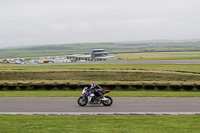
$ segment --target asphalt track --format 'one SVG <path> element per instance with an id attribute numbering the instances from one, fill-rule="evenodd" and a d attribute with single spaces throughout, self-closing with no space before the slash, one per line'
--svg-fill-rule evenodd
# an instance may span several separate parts
<path id="1" fill-rule="evenodd" d="M 90 62 L 79 62 L 63 63 L 56 63 L 40 64 L 36 64 L 20 65 L 23 66 L 36 66 L 40 65 L 38 66 L 49 65 L 72 65 L 87 64 L 200 64 L 200 59 L 194 59 L 190 60 L 146 60 L 140 61 L 142 60 L 138 61 L 102 61 L 98 62 L 100 61 Z"/>
<path id="2" fill-rule="evenodd" d="M 193 113 L 195 112 L 200 114 L 200 98 L 198 97 L 188 98 L 164 97 L 160 98 L 156 97 L 126 97 L 128 98 L 122 97 L 115 97 L 113 98 L 114 102 L 112 106 L 107 107 L 99 104 L 97 105 L 95 104 L 89 105 L 82 107 L 77 104 L 77 99 L 79 98 L 71 97 L 1 97 L 0 100 L 0 114 L 28 114 L 32 113 L 37 114 L 84 114 L 104 113 L 103 114 L 123 113 L 127 114 L 128 113 L 147 113 L 149 112 L 153 114 L 158 113 L 164 112 L 167 113 L 184 113 Z"/>

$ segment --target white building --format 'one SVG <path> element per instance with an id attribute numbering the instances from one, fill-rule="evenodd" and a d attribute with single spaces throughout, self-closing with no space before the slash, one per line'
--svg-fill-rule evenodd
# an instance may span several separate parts
<path id="1" fill-rule="evenodd" d="M 67 56 L 67 59 L 71 59 L 75 61 L 97 61 L 112 60 L 118 60 L 118 57 L 116 56 L 108 56 L 108 51 L 107 53 L 105 49 L 93 49 L 91 55 L 80 54 L 76 54 Z"/>

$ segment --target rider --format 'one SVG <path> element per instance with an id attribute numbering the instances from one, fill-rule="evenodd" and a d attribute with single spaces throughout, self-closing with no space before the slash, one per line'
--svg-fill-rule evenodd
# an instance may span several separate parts
<path id="1" fill-rule="evenodd" d="M 90 103 L 93 96 L 94 96 L 94 92 L 98 92 L 98 94 L 103 98 L 100 100 L 107 100 L 103 95 L 102 93 L 103 89 L 98 85 L 93 82 L 90 83 L 91 87 L 90 85 L 90 92 L 93 93 L 89 96 L 91 97 L 88 97 L 89 101 L 88 99 L 88 103 Z"/>

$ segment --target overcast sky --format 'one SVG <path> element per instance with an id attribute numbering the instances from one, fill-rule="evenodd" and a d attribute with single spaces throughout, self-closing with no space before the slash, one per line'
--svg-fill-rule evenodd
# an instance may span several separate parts
<path id="1" fill-rule="evenodd" d="M 85 42 L 99 42 L 122 41 L 155 40 L 156 39 L 173 39 L 177 40 L 182 39 L 200 39 L 200 0 L 0 0 L 0 48 L 6 47 L 35 45 L 52 44 L 80 43 Z"/>

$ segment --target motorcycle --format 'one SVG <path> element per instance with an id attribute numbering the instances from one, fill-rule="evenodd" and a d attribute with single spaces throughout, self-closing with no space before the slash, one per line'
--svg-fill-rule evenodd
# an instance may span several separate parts
<path id="1" fill-rule="evenodd" d="M 113 101 L 111 97 L 109 96 L 104 96 L 106 100 L 102 100 L 101 101 L 102 97 L 99 93 L 100 92 L 94 92 L 94 94 L 92 95 L 91 104 L 103 104 L 104 106 L 108 106 L 112 105 Z M 86 106 L 88 103 L 88 96 L 92 94 L 90 92 L 88 92 L 88 87 L 85 87 L 82 92 L 82 95 L 84 96 L 80 96 L 78 100 L 79 101 L 77 101 L 80 106 Z M 106 90 L 102 92 L 103 95 L 110 92 L 110 90 Z"/>

